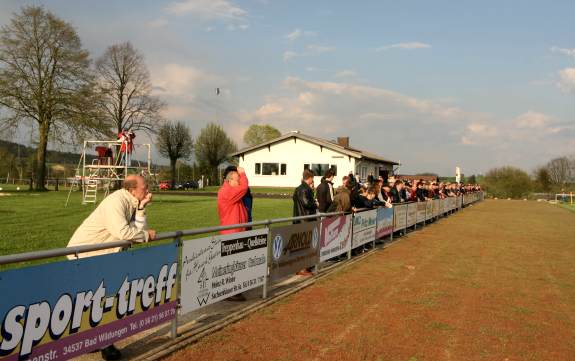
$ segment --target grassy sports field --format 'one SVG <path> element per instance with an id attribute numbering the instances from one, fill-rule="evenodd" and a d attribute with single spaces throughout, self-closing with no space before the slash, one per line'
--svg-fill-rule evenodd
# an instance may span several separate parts
<path id="1" fill-rule="evenodd" d="M 243 320 L 205 338 L 188 348 L 172 356 L 171 360 L 401 360 L 409 361 L 442 360 L 575 360 L 575 213 L 546 203 L 498 200 L 475 205 L 437 223 L 410 234 L 391 246 L 342 271 L 328 277 L 292 296 Z"/>
<path id="2" fill-rule="evenodd" d="M 4 190 L 0 192 L 0 242 L 0 255 L 3 255 L 64 247 L 75 230 L 94 208 L 94 205 L 81 205 L 81 192 L 73 192 L 68 207 L 64 206 L 69 192 L 65 191 L 40 193 L 15 190 L 15 186 L 3 186 Z M 218 225 L 219 221 L 217 215 L 216 198 L 212 196 L 165 195 L 155 192 L 153 202 L 147 210 L 149 227 L 161 232 L 198 228 Z M 292 199 L 277 199 L 255 198 L 254 202 L 253 215 L 254 220 L 259 220 L 292 216 Z"/>

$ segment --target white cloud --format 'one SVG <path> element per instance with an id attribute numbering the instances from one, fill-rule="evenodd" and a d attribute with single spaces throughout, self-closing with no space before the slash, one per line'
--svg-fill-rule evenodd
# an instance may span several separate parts
<path id="1" fill-rule="evenodd" d="M 345 69 L 347 70 L 342 70 L 337 72 L 334 76 L 336 78 L 340 78 L 353 77 L 357 76 L 357 72 L 353 70 Z"/>
<path id="2" fill-rule="evenodd" d="M 304 31 L 298 28 L 295 29 L 295 30 L 285 35 L 284 38 L 292 42 L 302 37 L 309 37 L 317 35 L 317 33 L 316 32 L 308 31 Z"/>
<path id="3" fill-rule="evenodd" d="M 570 92 L 575 90 L 575 68 L 566 68 L 560 71 L 559 72 L 559 80 L 558 84 L 557 84 L 560 89 L 566 92 Z"/>
<path id="4" fill-rule="evenodd" d="M 551 117 L 545 114 L 533 111 L 529 111 L 521 115 L 515 119 L 514 124 L 519 128 L 529 128 L 533 129 L 538 128 L 538 129 L 546 127 L 551 121 Z"/>
<path id="5" fill-rule="evenodd" d="M 403 42 L 405 43 L 400 43 L 389 45 L 383 46 L 376 48 L 376 51 L 384 51 L 392 49 L 398 49 L 409 50 L 422 49 L 431 48 L 432 46 L 428 44 L 419 42 Z"/>
<path id="6" fill-rule="evenodd" d="M 167 99 L 172 99 L 176 101 L 193 101 L 200 89 L 215 89 L 220 82 L 220 78 L 192 66 L 170 63 L 154 69 L 151 72 L 151 79 L 154 86 L 154 93 Z"/>
<path id="7" fill-rule="evenodd" d="M 249 27 L 248 12 L 242 8 L 227 0 L 183 0 L 170 3 L 164 10 L 167 14 L 177 16 L 190 16 L 203 22 L 220 21 L 226 23 L 228 30 L 244 30 Z"/>
<path id="8" fill-rule="evenodd" d="M 283 54 L 283 58 L 284 62 L 288 62 L 292 60 L 297 57 L 302 57 L 315 56 L 320 55 L 324 53 L 335 51 L 335 47 L 325 46 L 312 44 L 307 46 L 305 51 L 301 52 L 289 51 L 285 51 Z"/>
<path id="9" fill-rule="evenodd" d="M 335 51 L 335 47 L 318 45 L 317 44 L 307 45 L 307 55 L 315 55 L 324 53 L 328 52 L 332 52 Z"/>
<path id="10" fill-rule="evenodd" d="M 554 46 L 550 48 L 551 52 L 557 53 L 572 57 L 575 57 L 575 49 L 562 48 Z"/>
<path id="11" fill-rule="evenodd" d="M 298 55 L 296 52 L 292 51 L 285 51 L 283 54 L 283 58 L 284 62 L 288 62 L 297 57 Z"/>
<path id="12" fill-rule="evenodd" d="M 477 135 L 490 137 L 497 136 L 498 132 L 497 128 L 488 124 L 480 122 L 472 122 L 474 123 L 470 123 L 467 127 L 467 130 L 473 134 Z"/>
<path id="13" fill-rule="evenodd" d="M 147 25 L 152 28 L 160 28 L 165 26 L 168 24 L 168 20 L 164 18 L 157 18 L 159 19 L 155 19 L 148 22 Z"/>

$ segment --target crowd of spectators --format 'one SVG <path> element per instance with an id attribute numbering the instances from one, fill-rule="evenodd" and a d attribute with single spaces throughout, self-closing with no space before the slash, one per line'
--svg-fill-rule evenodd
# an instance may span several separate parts
<path id="1" fill-rule="evenodd" d="M 366 182 L 361 182 L 358 176 L 354 177 L 352 173 L 343 177 L 341 186 L 334 190 L 333 186 L 334 172 L 330 169 L 323 176 L 316 192 L 317 209 L 321 212 L 336 212 L 347 211 L 384 206 L 391 207 L 395 204 L 409 202 L 423 202 L 429 200 L 456 197 L 468 193 L 481 191 L 481 187 L 476 184 L 467 184 L 452 182 L 443 182 L 427 181 L 420 179 L 410 181 L 398 179 L 391 177 L 386 181 L 382 177 L 376 178 L 370 175 Z"/>

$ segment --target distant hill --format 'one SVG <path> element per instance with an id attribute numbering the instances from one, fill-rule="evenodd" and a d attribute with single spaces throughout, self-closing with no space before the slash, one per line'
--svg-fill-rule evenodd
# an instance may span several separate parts
<path id="1" fill-rule="evenodd" d="M 47 163 L 52 164 L 73 165 L 74 167 L 78 164 L 81 155 L 80 153 L 66 152 L 51 150 L 47 150 Z M 3 148 L 13 155 L 17 155 L 19 151 L 21 159 L 25 159 L 31 156 L 36 152 L 35 148 L 8 141 L 0 140 L 0 149 Z M 91 154 L 87 154 L 86 159 L 87 163 L 91 163 L 93 159 L 97 159 L 94 149 L 92 149 Z M 146 166 L 148 162 L 140 161 L 140 166 Z M 153 162 L 151 166 L 155 166 Z"/>

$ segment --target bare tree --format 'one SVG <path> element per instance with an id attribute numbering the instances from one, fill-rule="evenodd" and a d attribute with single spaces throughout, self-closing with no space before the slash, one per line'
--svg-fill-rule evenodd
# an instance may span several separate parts
<path id="1" fill-rule="evenodd" d="M 170 160 L 170 164 L 172 184 L 173 189 L 175 185 L 176 173 L 176 166 L 177 160 L 182 158 L 187 159 L 192 155 L 193 147 L 193 140 L 188 127 L 181 122 L 167 122 L 160 127 L 157 137 L 157 144 L 160 154 Z"/>
<path id="2" fill-rule="evenodd" d="M 547 163 L 546 167 L 548 171 L 550 179 L 554 184 L 563 186 L 567 182 L 571 179 L 571 169 L 569 159 L 566 157 L 560 157 L 552 160 Z"/>
<path id="3" fill-rule="evenodd" d="M 217 180 L 217 168 L 220 164 L 229 159 L 229 154 L 235 151 L 237 148 L 236 144 L 229 138 L 221 126 L 211 123 L 201 130 L 199 135 L 196 140 L 195 151 L 196 158 L 200 165 L 200 167 L 209 169 L 211 174 L 212 182 Z"/>
<path id="4" fill-rule="evenodd" d="M 156 97 L 151 95 L 152 88 L 149 74 L 142 55 L 134 48 L 130 42 L 109 46 L 106 51 L 96 62 L 96 70 L 98 77 L 98 86 L 100 98 L 98 104 L 105 120 L 115 132 L 120 133 L 123 129 L 140 130 L 155 132 L 160 124 L 160 112 L 165 104 Z"/>
<path id="5" fill-rule="evenodd" d="M 2 119 L 4 127 L 12 128 L 20 126 L 23 121 L 31 121 L 37 125 L 38 139 L 34 167 L 35 190 L 43 190 L 46 173 L 46 153 L 49 137 L 57 141 L 64 141 L 76 136 L 83 131 L 101 128 L 90 111 L 93 103 L 93 79 L 89 70 L 89 54 L 81 46 L 81 42 L 75 30 L 72 26 L 41 7 L 30 6 L 22 8 L 0 31 L 0 105 L 8 110 L 7 116 Z"/>

